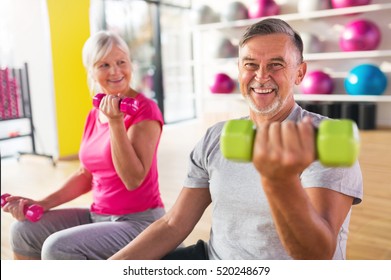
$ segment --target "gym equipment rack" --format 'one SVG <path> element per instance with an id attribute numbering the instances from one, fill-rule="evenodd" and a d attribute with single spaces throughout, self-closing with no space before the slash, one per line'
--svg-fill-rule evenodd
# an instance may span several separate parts
<path id="1" fill-rule="evenodd" d="M 1 155 L 1 159 L 16 156 L 19 162 L 21 156 L 26 155 L 34 155 L 46 157 L 51 159 L 53 166 L 57 165 L 52 155 L 37 153 L 35 137 L 36 132 L 34 127 L 29 81 L 28 64 L 25 62 L 23 68 L 8 68 L 0 69 L 0 122 L 17 120 L 18 119 L 28 119 L 30 129 L 28 133 L 9 135 L 6 137 L 0 137 L 0 141 L 7 141 L 22 137 L 29 137 L 31 140 L 31 146 L 32 148 L 30 152 L 19 152 L 15 155 Z"/>

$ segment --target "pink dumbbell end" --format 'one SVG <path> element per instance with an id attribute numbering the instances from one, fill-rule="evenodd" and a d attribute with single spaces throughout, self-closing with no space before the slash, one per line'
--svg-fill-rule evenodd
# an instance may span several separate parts
<path id="1" fill-rule="evenodd" d="M 24 210 L 24 214 L 28 220 L 29 220 L 32 222 L 36 222 L 41 219 L 42 216 L 44 211 L 42 206 L 35 204 L 29 206 L 25 205 Z M 5 206 L 6 202 L 7 204 L 6 198 L 10 196 L 10 194 L 6 193 L 2 195 L 1 196 L 1 207 Z"/>

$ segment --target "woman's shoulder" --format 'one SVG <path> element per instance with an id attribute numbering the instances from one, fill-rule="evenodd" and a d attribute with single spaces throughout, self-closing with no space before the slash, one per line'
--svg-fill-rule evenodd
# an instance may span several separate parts
<path id="1" fill-rule="evenodd" d="M 138 93 L 136 97 L 135 98 L 139 103 L 140 106 L 158 107 L 156 101 L 149 97 L 148 97 L 142 93 Z"/>
<path id="2" fill-rule="evenodd" d="M 140 93 L 134 98 L 137 100 L 138 104 L 137 103 L 138 108 L 137 111 L 133 117 L 128 116 L 129 119 L 133 119 L 133 123 L 136 123 L 143 120 L 156 120 L 160 122 L 162 126 L 163 124 L 163 117 L 160 109 L 157 103 L 152 99 L 148 97 L 141 93 Z"/>

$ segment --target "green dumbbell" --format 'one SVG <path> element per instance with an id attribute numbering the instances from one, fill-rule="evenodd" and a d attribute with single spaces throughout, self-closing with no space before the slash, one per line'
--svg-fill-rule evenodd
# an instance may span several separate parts
<path id="1" fill-rule="evenodd" d="M 323 165 L 333 167 L 352 166 L 357 159 L 359 152 L 359 135 L 357 126 L 355 122 L 347 119 L 335 120 L 327 120 L 322 120 L 316 131 L 316 146 L 317 158 Z M 254 139 L 255 137 L 255 127 L 253 122 L 249 120 L 240 119 L 236 120 L 231 120 L 226 122 L 223 128 L 220 140 L 220 148 L 224 157 L 230 160 L 238 162 L 250 162 L 252 159 Z"/>

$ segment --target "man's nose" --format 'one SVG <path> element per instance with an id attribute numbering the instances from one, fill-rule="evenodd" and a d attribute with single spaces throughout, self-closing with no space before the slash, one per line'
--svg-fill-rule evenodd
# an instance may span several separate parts
<path id="1" fill-rule="evenodd" d="M 262 81 L 267 80 L 270 78 L 270 71 L 265 67 L 259 67 L 259 68 L 256 72 L 256 78 L 258 81 Z"/>

